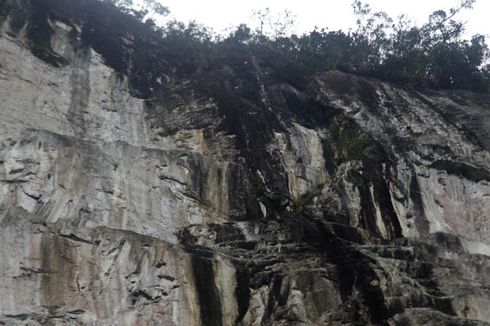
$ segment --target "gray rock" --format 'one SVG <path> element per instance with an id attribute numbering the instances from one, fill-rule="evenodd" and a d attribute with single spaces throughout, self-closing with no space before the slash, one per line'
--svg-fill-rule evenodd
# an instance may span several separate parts
<path id="1" fill-rule="evenodd" d="M 227 63 L 221 71 L 202 72 L 191 80 L 165 70 L 146 71 L 149 85 L 137 80 L 133 70 L 122 70 L 94 39 L 83 39 L 90 27 L 83 4 L 76 13 L 45 0 L 20 7 L 20 1 L 7 0 L 0 15 L 0 324 L 11 325 L 396 325 L 488 325 L 490 300 L 490 96 L 476 93 L 401 89 L 386 83 L 337 72 L 324 73 L 300 89 L 275 78 L 259 54 L 248 59 L 253 81 Z M 36 18 L 48 27 L 49 42 L 40 54 L 32 48 L 37 41 L 29 32 L 29 22 Z M 133 56 L 137 51 L 131 38 L 117 36 L 115 44 L 126 45 L 124 55 Z M 56 14 L 38 17 L 35 9 L 44 5 Z M 112 31 L 99 35 L 104 43 L 114 42 Z"/>

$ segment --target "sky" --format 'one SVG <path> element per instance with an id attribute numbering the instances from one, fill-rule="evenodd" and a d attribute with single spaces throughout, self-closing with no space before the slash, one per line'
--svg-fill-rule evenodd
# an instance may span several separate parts
<path id="1" fill-rule="evenodd" d="M 288 9 L 295 17 L 294 32 L 300 34 L 311 30 L 316 26 L 320 28 L 325 27 L 329 30 L 348 29 L 355 26 L 355 19 L 353 15 L 351 6 L 352 0 L 285 0 L 279 1 L 265 0 L 158 0 L 170 9 L 171 13 L 170 17 L 186 22 L 193 20 L 212 28 L 215 32 L 224 33 L 240 23 L 247 23 L 253 26 L 252 11 L 268 8 L 273 12 L 283 12 Z M 425 22 L 429 14 L 435 10 L 455 7 L 461 2 L 459 0 L 364 0 L 376 11 L 381 10 L 386 12 L 392 17 L 396 17 L 404 12 L 411 20 L 420 23 Z M 474 8 L 460 13 L 459 19 L 466 22 L 467 35 L 472 35 L 477 33 L 485 35 L 490 39 L 490 23 L 488 19 L 490 12 L 490 0 L 476 0 Z"/>

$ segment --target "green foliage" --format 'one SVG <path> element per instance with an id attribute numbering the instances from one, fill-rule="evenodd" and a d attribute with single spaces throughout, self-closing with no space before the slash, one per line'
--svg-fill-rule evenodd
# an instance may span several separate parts
<path id="1" fill-rule="evenodd" d="M 360 129 L 358 127 L 353 121 L 336 118 L 332 124 L 329 131 L 333 141 L 336 145 L 337 150 L 336 153 L 336 160 L 340 163 L 347 162 L 355 160 L 359 160 L 366 156 L 370 150 L 373 142 L 367 134 Z"/>
<path id="2" fill-rule="evenodd" d="M 396 22 L 384 12 L 373 12 L 369 6 L 357 0 L 352 5 L 357 18 L 357 29 L 353 32 L 318 30 L 299 36 L 259 38 L 248 37 L 256 42 L 272 49 L 289 62 L 288 67 L 297 74 L 308 76 L 326 70 L 338 70 L 371 76 L 408 86 L 453 89 L 466 89 L 474 91 L 485 92 L 490 91 L 489 66 L 485 64 L 489 57 L 489 52 L 484 36 L 476 35 L 469 40 L 463 39 L 464 23 L 453 19 L 461 10 L 471 8 L 475 0 L 463 0 L 459 6 L 446 12 L 440 9 L 431 14 L 427 22 L 421 26 L 416 26 L 402 16 Z"/>
<path id="3" fill-rule="evenodd" d="M 371 12 L 370 7 L 357 0 L 353 4 L 354 10 L 358 18 L 358 28 L 353 37 L 360 39 L 365 38 L 368 46 L 374 54 L 367 61 L 364 72 L 379 78 L 406 85 L 452 89 L 467 89 L 477 91 L 488 91 L 489 80 L 484 71 L 484 64 L 488 57 L 488 48 L 482 35 L 476 35 L 470 40 L 463 39 L 464 23 L 453 19 L 461 10 L 471 8 L 475 0 L 463 0 L 457 8 L 453 8 L 448 11 L 438 10 L 432 13 L 426 23 L 419 27 L 400 17 L 398 23 L 394 24 L 392 19 L 382 12 Z"/>
<path id="4" fill-rule="evenodd" d="M 109 3 L 114 5 L 120 9 L 124 13 L 134 16 L 140 20 L 153 24 L 153 20 L 155 17 L 168 15 L 170 12 L 168 8 L 162 5 L 159 1 L 155 0 L 144 0 L 136 5 L 134 0 L 100 0 L 103 2 Z"/>
<path id="5" fill-rule="evenodd" d="M 190 74 L 194 73 L 200 69 L 205 69 L 207 68 L 216 49 L 211 32 L 205 26 L 192 22 L 187 25 L 181 22 L 175 21 L 171 21 L 162 29 L 163 35 L 162 43 L 165 47 L 164 55 L 165 59 L 172 63 L 178 70 L 181 74 Z"/>
<path id="6" fill-rule="evenodd" d="M 241 24 L 235 29 L 237 30 L 233 31 L 225 41 L 225 42 L 232 43 L 249 43 L 252 39 L 254 36 L 250 27 L 249 27 L 245 24 Z"/>
<path id="7" fill-rule="evenodd" d="M 312 204 L 315 198 L 319 196 L 323 190 L 324 184 L 317 184 L 316 187 L 309 191 L 301 195 L 297 200 L 293 200 L 292 204 L 292 208 L 294 212 L 299 213 L 304 212 L 306 208 L 307 210 L 308 205 Z"/>
<path id="8" fill-rule="evenodd" d="M 163 36 L 161 43 L 165 50 L 159 51 L 164 59 L 173 64 L 179 73 L 190 74 L 238 60 L 248 61 L 252 54 L 268 64 L 278 78 L 296 85 L 303 83 L 305 79 L 327 70 L 337 70 L 369 76 L 412 87 L 427 87 L 449 89 L 464 89 L 481 92 L 490 92 L 490 65 L 486 64 L 489 58 L 489 50 L 484 36 L 476 35 L 468 40 L 463 38 L 464 24 L 455 18 L 459 12 L 472 7 L 475 0 L 462 0 L 459 6 L 448 11 L 439 10 L 432 13 L 425 24 L 417 26 L 401 16 L 396 21 L 383 12 L 373 12 L 368 5 L 359 0 L 354 0 L 353 7 L 357 20 L 357 28 L 348 32 L 317 29 L 302 35 L 288 35 L 294 23 L 291 13 L 287 11 L 278 15 L 267 9 L 254 12 L 258 25 L 255 29 L 241 23 L 227 38 L 219 38 L 203 26 L 193 23 L 187 25 L 174 21 L 159 29 L 148 18 L 146 24 Z M 155 0 L 145 0 L 143 7 L 135 11 L 133 0 L 100 0 L 116 4 L 124 12 L 141 20 L 153 13 L 165 14 L 169 11 Z"/>

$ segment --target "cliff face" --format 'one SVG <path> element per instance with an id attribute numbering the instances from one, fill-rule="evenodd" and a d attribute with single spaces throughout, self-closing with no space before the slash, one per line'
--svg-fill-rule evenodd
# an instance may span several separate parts
<path id="1" fill-rule="evenodd" d="M 3 1 L 0 7 L 0 325 L 56 325 L 321 325 L 362 324 L 419 325 L 424 324 L 483 325 L 490 320 L 490 96 L 472 93 L 401 89 L 386 83 L 331 71 L 299 85 L 281 80 L 261 53 L 245 53 L 187 79 L 150 49 L 142 60 L 137 39 L 128 34 L 100 31 L 103 16 L 90 1 Z"/>

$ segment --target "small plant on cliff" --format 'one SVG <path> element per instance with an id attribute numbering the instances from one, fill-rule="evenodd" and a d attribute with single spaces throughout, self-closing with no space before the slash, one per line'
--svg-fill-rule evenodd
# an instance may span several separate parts
<path id="1" fill-rule="evenodd" d="M 358 125 L 354 121 L 337 117 L 334 119 L 329 131 L 332 140 L 335 144 L 336 150 L 336 159 L 339 163 L 343 163 L 351 161 L 360 160 L 373 153 L 374 149 L 374 140 L 370 138 L 370 136 L 360 129 Z"/>

